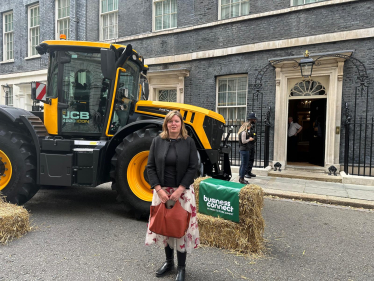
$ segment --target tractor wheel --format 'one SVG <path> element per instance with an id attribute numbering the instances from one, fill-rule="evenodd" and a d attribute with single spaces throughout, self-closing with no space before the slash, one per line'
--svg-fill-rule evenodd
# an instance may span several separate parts
<path id="1" fill-rule="evenodd" d="M 158 128 L 147 128 L 135 132 L 126 137 L 121 144 L 117 146 L 115 154 L 112 159 L 112 169 L 111 176 L 113 181 L 112 188 L 117 191 L 118 196 L 125 206 L 125 210 L 132 212 L 134 216 L 138 219 L 148 216 L 152 199 L 153 193 L 147 180 L 146 167 L 148 160 L 149 151 L 152 141 L 160 132 Z"/>
<path id="2" fill-rule="evenodd" d="M 25 203 L 33 197 L 40 187 L 35 182 L 36 176 L 36 160 L 34 144 L 30 138 L 15 128 L 10 126 L 0 125 L 0 192 L 5 196 L 7 201 L 16 204 L 21 205 Z"/>

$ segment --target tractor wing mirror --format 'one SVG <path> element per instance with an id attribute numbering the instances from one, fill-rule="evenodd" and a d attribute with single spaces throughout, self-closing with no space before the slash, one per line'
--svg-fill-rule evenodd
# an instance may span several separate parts
<path id="1" fill-rule="evenodd" d="M 115 58 L 115 52 L 110 49 L 103 49 L 103 48 L 100 50 L 101 54 L 101 68 L 104 78 L 111 79 L 109 80 L 114 80 L 115 76 L 116 69 L 115 66 L 116 59 Z"/>
<path id="2" fill-rule="evenodd" d="M 146 75 L 145 76 L 142 72 L 141 74 L 142 91 L 142 97 L 144 100 L 148 100 L 149 96 L 149 85 Z"/>
<path id="3" fill-rule="evenodd" d="M 149 96 L 149 85 L 147 80 L 146 79 L 143 83 L 143 88 L 142 86 L 143 92 L 143 94 L 144 100 L 148 100 Z"/>

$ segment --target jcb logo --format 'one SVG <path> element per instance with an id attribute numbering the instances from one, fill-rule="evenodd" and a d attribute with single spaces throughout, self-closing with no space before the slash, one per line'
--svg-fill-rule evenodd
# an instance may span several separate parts
<path id="1" fill-rule="evenodd" d="M 78 119 L 89 119 L 89 114 L 88 112 L 84 112 L 70 111 L 72 112 L 67 111 L 63 116 L 63 118 Z"/>

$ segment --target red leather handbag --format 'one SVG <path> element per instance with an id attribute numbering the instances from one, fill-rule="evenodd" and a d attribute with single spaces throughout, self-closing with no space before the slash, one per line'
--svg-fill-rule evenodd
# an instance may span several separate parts
<path id="1" fill-rule="evenodd" d="M 164 203 L 160 203 L 159 205 L 150 207 L 150 213 L 149 230 L 157 234 L 169 237 L 180 238 L 184 236 L 188 228 L 190 220 L 191 214 L 184 209 L 178 200 L 171 209 L 167 209 Z"/>

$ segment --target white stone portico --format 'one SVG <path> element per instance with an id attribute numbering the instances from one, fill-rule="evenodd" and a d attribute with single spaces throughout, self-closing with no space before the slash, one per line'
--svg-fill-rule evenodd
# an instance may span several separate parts
<path id="1" fill-rule="evenodd" d="M 3 88 L 6 85 L 13 87 L 13 106 L 19 108 L 27 110 L 31 110 L 33 102 L 31 98 L 31 82 L 36 81 L 44 83 L 48 82 L 47 81 L 47 69 L 44 70 L 34 71 L 1 75 L 0 76 L 0 104 L 5 104 L 5 94 Z"/>
<path id="2" fill-rule="evenodd" d="M 177 89 L 177 100 L 176 102 L 180 103 L 184 103 L 184 78 L 189 76 L 189 69 L 170 69 L 168 70 L 149 71 L 147 75 L 149 83 L 149 100 L 157 101 L 157 91 L 161 89 L 165 90 L 166 89 Z"/>
<path id="3" fill-rule="evenodd" d="M 341 119 L 342 97 L 343 69 L 345 58 L 336 57 L 326 57 L 319 59 L 313 69 L 312 79 L 321 83 L 326 89 L 326 96 L 294 96 L 290 97 L 290 91 L 293 85 L 302 80 L 298 64 L 294 60 L 298 61 L 303 57 L 289 57 L 290 61 L 286 61 L 275 65 L 276 77 L 274 139 L 274 150 L 273 165 L 278 162 L 287 169 L 287 140 L 289 101 L 293 99 L 327 99 L 326 106 L 326 130 L 324 163 L 325 170 L 333 164 L 340 171 L 339 151 L 340 145 L 340 131 Z M 340 54 L 350 56 L 353 51 L 332 52 L 331 55 Z M 311 54 L 310 57 L 316 59 L 323 54 Z M 279 59 L 271 59 L 270 62 L 278 60 Z"/>

